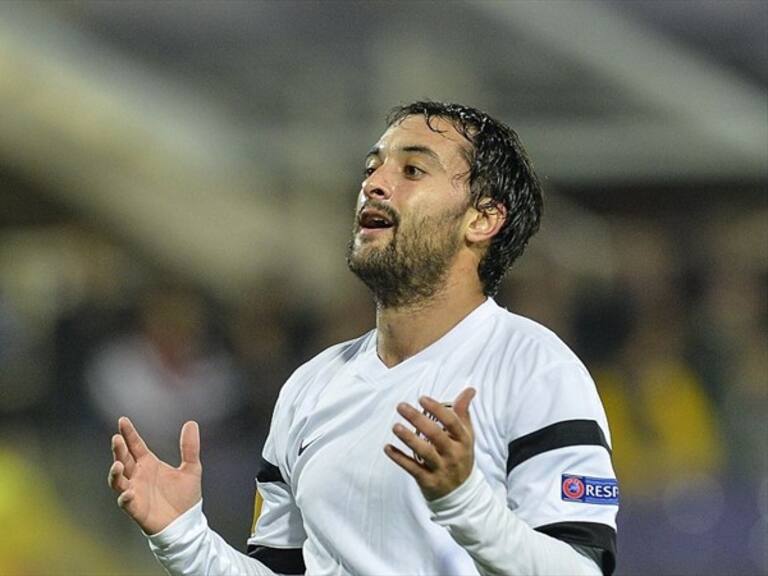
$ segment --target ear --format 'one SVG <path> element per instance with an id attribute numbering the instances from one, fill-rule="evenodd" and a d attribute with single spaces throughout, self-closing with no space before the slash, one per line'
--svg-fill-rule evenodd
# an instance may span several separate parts
<path id="1" fill-rule="evenodd" d="M 496 202 L 489 198 L 483 198 L 476 207 L 470 209 L 470 219 L 466 229 L 466 240 L 472 244 L 482 245 L 488 243 L 499 231 L 505 222 L 507 217 L 507 210 L 500 202 Z"/>

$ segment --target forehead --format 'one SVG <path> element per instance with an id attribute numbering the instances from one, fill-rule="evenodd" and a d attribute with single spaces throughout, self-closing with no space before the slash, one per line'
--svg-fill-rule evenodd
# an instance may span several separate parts
<path id="1" fill-rule="evenodd" d="M 410 146 L 425 146 L 434 151 L 440 158 L 445 167 L 453 166 L 457 163 L 466 166 L 466 161 L 464 153 L 470 146 L 467 140 L 458 132 L 450 121 L 437 117 L 430 119 L 431 127 L 427 125 L 425 118 L 420 115 L 413 115 L 405 118 L 389 127 L 380 138 L 376 145 L 384 154 L 390 149 L 404 148 Z"/>

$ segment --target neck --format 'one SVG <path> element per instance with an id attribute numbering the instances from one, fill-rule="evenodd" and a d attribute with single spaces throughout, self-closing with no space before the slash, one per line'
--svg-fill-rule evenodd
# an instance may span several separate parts
<path id="1" fill-rule="evenodd" d="M 396 308 L 377 308 L 377 352 L 379 357 L 386 366 L 390 368 L 413 356 L 441 338 L 487 299 L 478 283 L 470 285 L 466 280 L 467 276 L 456 282 L 457 274 L 451 274 L 444 285 L 434 296 L 410 305 Z"/>

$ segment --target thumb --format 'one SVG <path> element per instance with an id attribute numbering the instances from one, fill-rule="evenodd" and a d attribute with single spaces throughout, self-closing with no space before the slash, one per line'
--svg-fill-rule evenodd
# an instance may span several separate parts
<path id="1" fill-rule="evenodd" d="M 469 407 L 472 400 L 476 394 L 476 389 L 472 387 L 468 387 L 461 392 L 454 401 L 453 409 L 463 424 L 470 430 L 472 430 L 471 418 L 469 411 Z"/>
<path id="2" fill-rule="evenodd" d="M 200 466 L 200 444 L 199 425 L 194 421 L 189 421 L 184 424 L 181 431 L 180 440 L 181 467 L 192 465 Z"/>

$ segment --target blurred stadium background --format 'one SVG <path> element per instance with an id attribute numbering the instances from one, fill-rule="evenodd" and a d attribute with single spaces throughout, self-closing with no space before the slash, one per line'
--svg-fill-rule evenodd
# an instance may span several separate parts
<path id="1" fill-rule="evenodd" d="M 609 414 L 622 496 L 618 574 L 767 574 L 768 564 L 768 4 L 760 1 L 332 2 L 1 2 L 0 7 L 0 574 L 161 574 L 138 531 L 118 510 L 104 478 L 110 461 L 109 438 L 119 414 L 131 415 L 160 454 L 176 462 L 176 437 L 182 420 L 193 416 L 202 423 L 206 508 L 211 522 L 231 543 L 242 546 L 249 531 L 254 470 L 279 386 L 294 367 L 330 343 L 354 337 L 373 326 L 373 310 L 366 293 L 344 266 L 344 255 L 364 153 L 382 132 L 384 115 L 393 105 L 425 97 L 471 103 L 500 117 L 518 129 L 547 185 L 545 226 L 504 286 L 498 301 L 555 329 L 589 364 Z"/>

